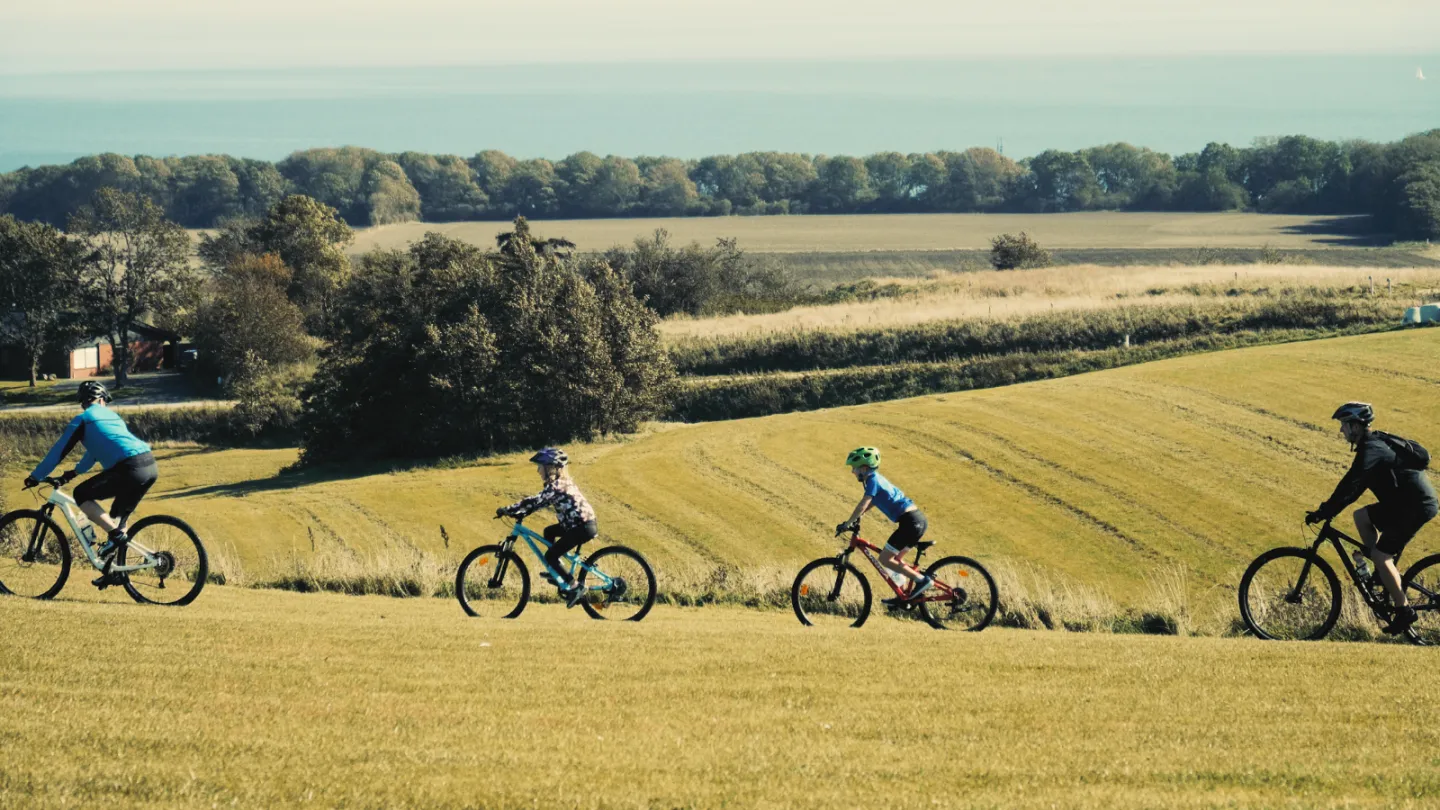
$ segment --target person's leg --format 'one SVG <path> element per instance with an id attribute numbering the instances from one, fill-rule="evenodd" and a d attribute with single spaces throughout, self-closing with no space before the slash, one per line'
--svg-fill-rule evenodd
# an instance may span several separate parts
<path id="1" fill-rule="evenodd" d="M 1365 507 L 1355 511 L 1353 515 L 1357 533 L 1364 546 L 1367 555 L 1373 556 L 1378 540 L 1379 532 L 1374 523 L 1370 511 L 1372 507 Z"/>
<path id="2" fill-rule="evenodd" d="M 563 556 L 569 550 L 566 546 L 564 537 L 565 533 L 564 527 L 557 523 L 546 527 L 543 531 L 543 536 L 551 544 L 543 556 L 546 563 L 555 572 L 559 579 L 556 584 L 563 588 L 571 585 L 571 579 L 568 573 L 563 568 Z"/>
<path id="3" fill-rule="evenodd" d="M 1375 563 L 1376 571 L 1375 576 L 1383 585 L 1389 595 L 1392 605 L 1397 609 L 1407 607 L 1408 601 L 1401 586 L 1400 574 L 1396 565 L 1394 556 L 1374 547 L 1370 552 L 1370 559 Z"/>
<path id="4" fill-rule="evenodd" d="M 921 581 L 924 576 L 903 566 L 902 557 L 909 547 L 896 548 L 888 542 L 882 550 L 879 559 L 882 565 L 897 576 L 915 582 Z"/>

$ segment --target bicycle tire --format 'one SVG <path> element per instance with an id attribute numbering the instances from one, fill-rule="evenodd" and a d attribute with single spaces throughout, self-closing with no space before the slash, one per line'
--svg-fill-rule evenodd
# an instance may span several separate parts
<path id="1" fill-rule="evenodd" d="M 474 583 L 478 593 L 493 591 L 491 598 L 499 600 L 503 597 L 504 603 L 508 604 L 509 596 L 501 593 L 507 586 L 506 582 L 512 570 L 517 573 L 519 579 L 508 587 L 518 588 L 515 606 L 499 618 L 516 619 L 524 610 L 529 601 L 530 585 L 528 570 L 521 559 L 512 551 L 505 551 L 502 545 L 485 545 L 472 550 L 464 559 L 457 570 L 455 585 L 456 597 L 465 613 L 472 617 L 482 617 L 482 613 L 468 595 L 467 575 L 473 568 L 488 568 L 490 561 L 487 557 L 497 560 L 504 568 L 500 585 L 492 589 L 487 581 L 482 588 L 480 583 Z"/>
<path id="2" fill-rule="evenodd" d="M 1237 593 L 1242 620 L 1249 631 L 1259 638 L 1270 640 L 1320 640 L 1330 633 L 1338 620 L 1342 608 L 1340 583 L 1333 569 L 1325 560 L 1308 548 L 1282 547 L 1265 552 L 1253 561 L 1242 576 Z M 1303 601 L 1295 601 L 1294 577 L 1302 570 L 1307 560 L 1319 571 L 1326 586 L 1309 592 L 1314 609 L 1307 612 L 1316 617 L 1324 616 L 1311 626 L 1302 625 L 1293 633 L 1282 633 L 1283 620 L 1288 616 L 1298 625 L 1304 618 L 1305 610 L 1284 608 L 1272 618 L 1275 606 L 1269 594 L 1251 592 L 1276 587 L 1267 580 L 1256 586 L 1256 579 L 1264 572 L 1291 590 L 1282 600 L 1287 605 L 1303 605 Z M 1296 560 L 1300 562 L 1293 574 L 1281 568 Z M 1276 563 L 1283 559 L 1292 562 Z M 1268 566 L 1273 566 L 1270 571 L 1264 571 Z M 1298 597 L 1304 601 L 1305 593 Z M 1329 600 L 1328 608 L 1323 602 Z"/>
<path id="3" fill-rule="evenodd" d="M 62 590 L 68 578 L 72 562 L 69 538 L 49 516 L 38 510 L 15 510 L 0 517 L 0 593 L 26 598 L 45 600 L 51 599 Z M 37 529 L 42 532 L 41 550 L 51 552 L 42 556 L 46 564 L 38 565 L 39 559 L 24 560 Z M 34 522 L 30 527 L 22 525 L 27 519 Z M 53 573 L 47 573 L 53 567 Z"/>
<path id="4" fill-rule="evenodd" d="M 993 620 L 998 610 L 998 588 L 992 576 L 979 562 L 971 558 L 955 555 L 936 561 L 927 568 L 925 574 L 952 588 L 958 597 L 943 602 L 923 601 L 919 603 L 922 617 L 935 629 L 963 629 L 969 632 L 978 632 L 986 628 Z M 955 617 L 961 607 L 967 608 L 966 613 L 976 615 L 977 621 L 971 626 L 953 628 L 944 621 L 947 617 Z M 971 597 L 979 593 L 986 600 L 980 604 L 978 612 L 971 608 Z M 945 568 L 956 568 L 956 574 L 947 577 Z M 980 582 L 974 582 L 971 578 L 977 574 Z"/>
<path id="5" fill-rule="evenodd" d="M 1433 554 L 1419 560 L 1408 568 L 1402 578 L 1402 586 L 1412 607 L 1416 608 L 1419 617 L 1414 625 L 1404 633 L 1406 640 L 1418 646 L 1440 646 L 1440 598 L 1430 596 L 1414 587 L 1418 584 L 1431 594 L 1440 594 L 1440 554 Z M 1427 569 L 1433 569 L 1427 575 Z"/>
<path id="6" fill-rule="evenodd" d="M 615 620 L 637 622 L 643 619 L 650 611 L 655 603 L 657 591 L 656 578 L 652 567 L 639 552 L 626 546 L 614 545 L 601 548 L 587 558 L 577 577 L 578 584 L 584 588 L 591 568 L 610 575 L 599 563 L 606 557 L 625 557 L 637 564 L 643 573 L 646 589 L 644 599 L 639 602 L 639 610 L 632 615 Z M 579 604 L 592 619 L 609 620 L 615 618 L 610 609 L 618 602 L 607 599 L 596 599 L 588 595 Z M 635 584 L 626 579 L 626 587 L 631 590 Z M 638 604 L 628 601 L 623 604 Z M 627 595 L 634 591 L 627 589 Z"/>
<path id="7" fill-rule="evenodd" d="M 160 575 L 152 575 L 149 569 L 126 573 L 122 586 L 127 594 L 138 603 L 177 607 L 191 604 L 204 588 L 209 574 L 207 553 L 199 537 L 187 523 L 173 516 L 157 515 L 141 519 L 127 530 L 130 541 L 160 555 L 169 555 L 170 568 Z M 183 580 L 192 583 L 190 589 L 173 600 L 159 592 L 167 590 L 165 583 L 175 572 L 184 569 Z M 177 529 L 178 536 L 156 538 L 158 531 L 150 527 L 163 527 Z M 129 550 L 128 545 L 116 555 L 116 563 L 124 566 Z"/>
<path id="8" fill-rule="evenodd" d="M 869 615 L 872 605 L 872 594 L 868 581 L 856 567 L 848 561 L 840 563 L 833 556 L 814 560 L 801 569 L 792 585 L 791 596 L 792 607 L 799 621 L 806 626 L 816 626 L 811 619 L 812 610 L 807 611 L 803 605 L 814 601 L 808 592 L 811 584 L 807 582 L 807 576 L 818 570 L 827 568 L 835 572 L 837 577 L 849 576 L 858 582 L 861 593 L 861 597 L 855 609 L 855 619 L 849 626 L 855 628 L 862 627 Z M 823 580 L 818 580 L 816 585 L 823 588 L 834 588 Z M 848 616 L 849 610 L 841 607 L 838 612 L 842 616 Z M 834 602 L 827 596 L 825 602 Z M 839 584 L 843 587 L 843 579 Z"/>

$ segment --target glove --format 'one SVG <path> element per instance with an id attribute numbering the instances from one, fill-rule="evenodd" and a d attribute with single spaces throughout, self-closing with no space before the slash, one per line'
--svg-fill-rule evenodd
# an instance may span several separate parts
<path id="1" fill-rule="evenodd" d="M 78 477 L 78 473 L 74 469 L 67 471 L 61 476 L 62 485 L 67 485 L 77 477 Z"/>
<path id="2" fill-rule="evenodd" d="M 38 486 L 39 482 L 31 476 L 27 476 L 24 480 L 24 489 L 30 489 Z"/>
<path id="3" fill-rule="evenodd" d="M 836 535 L 838 536 L 845 533 L 853 531 L 858 528 L 854 521 L 846 521 L 836 526 Z"/>
<path id="4" fill-rule="evenodd" d="M 1319 510 L 1314 510 L 1306 513 L 1305 522 L 1307 525 L 1311 525 L 1322 522 L 1326 519 L 1320 512 Z"/>
<path id="5" fill-rule="evenodd" d="M 503 507 L 496 509 L 495 516 L 497 518 L 508 516 L 509 512 L 507 508 Z"/>

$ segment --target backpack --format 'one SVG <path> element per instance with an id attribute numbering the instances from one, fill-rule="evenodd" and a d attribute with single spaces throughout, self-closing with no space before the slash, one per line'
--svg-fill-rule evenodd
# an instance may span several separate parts
<path id="1" fill-rule="evenodd" d="M 1396 456 L 1398 468 L 1406 470 L 1424 470 L 1428 468 L 1430 460 L 1430 454 L 1424 447 L 1417 442 L 1400 437 L 1392 434 L 1376 431 L 1376 435 L 1388 446 L 1393 450 Z"/>

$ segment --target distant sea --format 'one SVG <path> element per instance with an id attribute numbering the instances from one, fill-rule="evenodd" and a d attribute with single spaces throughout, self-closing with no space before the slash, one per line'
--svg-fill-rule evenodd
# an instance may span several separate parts
<path id="1" fill-rule="evenodd" d="M 18 75 L 0 75 L 0 172 L 104 151 L 156 155 L 219 153 L 275 160 L 302 148 L 345 145 L 466 155 L 494 147 L 518 157 L 561 157 L 583 149 L 602 154 L 694 156 L 759 150 L 838 154 L 997 147 L 1017 159 L 1050 148 L 1071 149 L 1121 140 L 1172 153 L 1198 150 L 1211 140 L 1246 146 L 1258 137 L 1289 134 L 1387 141 L 1440 126 L 1440 56 L 1439 52 L 1425 55 L 1225 56 L 1108 59 L 1085 57 L 906 61 L 562 64 L 470 67 Z M 1417 79 L 1418 68 L 1435 78 Z"/>

